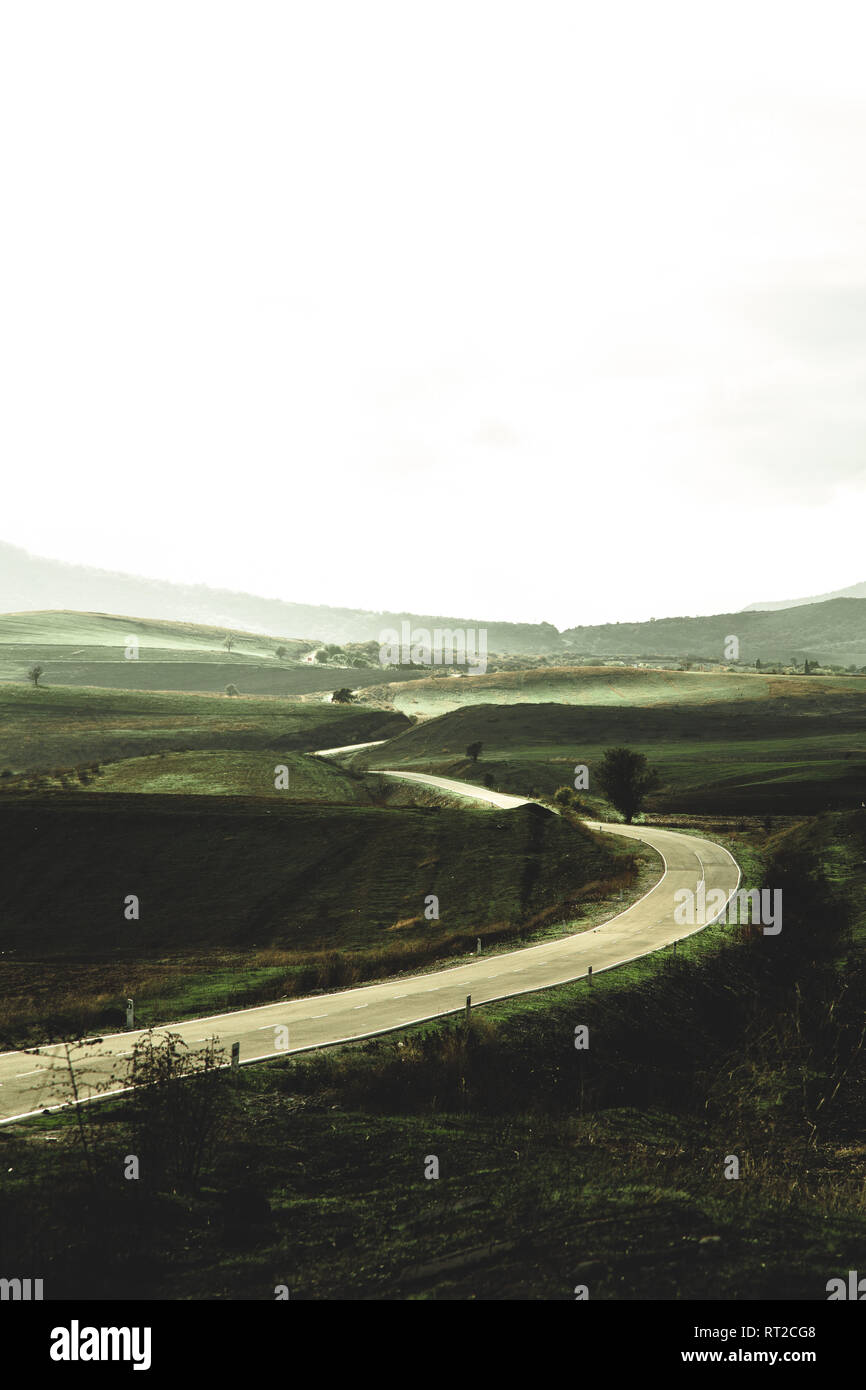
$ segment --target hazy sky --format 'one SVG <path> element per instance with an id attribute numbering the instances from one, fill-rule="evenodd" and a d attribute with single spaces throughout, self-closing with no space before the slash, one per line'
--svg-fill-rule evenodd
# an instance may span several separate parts
<path id="1" fill-rule="evenodd" d="M 866 578 L 866 11 L 860 3 L 511 3 L 358 1 L 18 3 L 0 10 L 0 374 L 0 538 L 51 556 L 172 579 L 198 580 L 290 599 L 565 624 L 727 610 L 760 599 L 822 592 Z"/>

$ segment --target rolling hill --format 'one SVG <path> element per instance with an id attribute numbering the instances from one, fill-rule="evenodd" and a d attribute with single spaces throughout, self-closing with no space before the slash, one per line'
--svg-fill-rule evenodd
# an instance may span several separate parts
<path id="1" fill-rule="evenodd" d="M 352 768 L 404 768 L 483 782 L 523 795 L 551 795 L 559 786 L 571 786 L 576 764 L 589 767 L 589 795 L 581 798 L 603 818 L 612 812 L 599 798 L 593 774 L 607 746 L 627 745 L 644 752 L 662 780 L 658 791 L 648 802 L 648 810 L 666 814 L 808 814 L 827 809 L 858 808 L 866 797 L 866 682 L 860 679 L 662 672 L 606 668 L 598 671 L 507 673 L 456 681 L 427 681 L 425 713 L 430 714 L 437 687 L 446 687 L 437 717 L 425 718 L 382 745 L 351 756 Z M 409 685 L 398 688 L 395 698 L 415 710 Z M 473 763 L 465 752 L 475 742 L 482 743 L 481 757 Z"/>
<path id="2" fill-rule="evenodd" d="M 344 686 L 355 688 L 382 681 L 380 667 L 346 665 L 356 654 L 350 651 L 325 663 L 310 659 L 320 644 L 300 639 L 285 639 L 228 627 L 214 627 L 195 623 L 63 610 L 0 614 L 0 682 L 24 682 L 28 669 L 37 664 L 43 668 L 42 684 L 136 691 L 176 691 L 223 694 L 230 685 L 243 695 L 267 695 L 291 698 L 306 694 L 327 693 Z M 414 671 L 393 672 L 393 679 L 410 678 Z"/>
<path id="3" fill-rule="evenodd" d="M 775 611 L 795 607 L 821 603 L 840 598 L 849 598 L 866 599 L 866 580 L 850 586 L 823 594 L 804 598 L 758 602 L 748 605 L 744 611 L 748 612 L 759 611 Z"/>
<path id="4" fill-rule="evenodd" d="M 11 545 L 0 543 L 0 603 L 6 611 L 77 609 L 93 614 L 142 613 L 165 622 L 244 631 L 251 643 L 255 634 L 278 634 L 269 643 L 296 641 L 305 644 L 380 641 L 383 631 L 408 621 L 413 628 L 486 629 L 488 652 L 501 654 L 548 655 L 571 651 L 574 655 L 629 658 L 686 656 L 722 661 L 728 636 L 738 636 L 742 661 L 812 660 L 844 666 L 866 667 L 866 599 L 859 584 L 824 601 L 703 616 L 662 618 L 645 622 L 574 626 L 560 631 L 550 623 L 511 623 L 486 619 L 304 604 L 197 585 L 177 584 L 39 558 Z"/>

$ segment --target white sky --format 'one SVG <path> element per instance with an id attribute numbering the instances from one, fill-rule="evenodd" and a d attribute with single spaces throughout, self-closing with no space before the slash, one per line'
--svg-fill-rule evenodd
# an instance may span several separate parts
<path id="1" fill-rule="evenodd" d="M 734 609 L 754 600 L 822 592 L 866 578 L 863 541 L 866 459 L 866 11 L 861 3 L 492 3 L 397 0 L 96 3 L 16 0 L 0 10 L 0 461 L 0 538 L 45 555 L 169 579 L 206 582 L 299 601 L 566 624 Z"/>

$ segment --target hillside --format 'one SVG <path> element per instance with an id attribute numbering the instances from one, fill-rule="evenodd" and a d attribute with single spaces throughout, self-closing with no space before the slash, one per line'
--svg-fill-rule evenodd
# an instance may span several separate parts
<path id="1" fill-rule="evenodd" d="M 549 624 L 521 624 L 485 621 L 484 616 L 473 618 L 411 614 L 404 611 L 389 612 L 298 603 L 198 585 L 177 584 L 36 557 L 17 547 L 0 542 L 0 603 L 5 610 L 79 609 L 83 611 L 145 613 L 155 618 L 264 633 L 278 633 L 281 638 L 310 638 L 309 646 L 321 641 L 341 643 L 379 639 L 384 628 L 398 628 L 404 619 L 423 627 L 486 627 L 489 650 L 526 653 L 547 651 L 556 646 L 557 629 Z"/>
<path id="2" fill-rule="evenodd" d="M 318 703 L 296 704 L 274 699 L 231 698 L 177 693 L 150 694 L 51 687 L 44 689 L 21 685 L 0 686 L 0 773 L 43 772 L 167 752 L 186 752 L 210 749 L 306 751 L 377 739 L 406 726 L 405 716 L 374 709 Z"/>
<path id="3" fill-rule="evenodd" d="M 419 680 L 376 686 L 365 692 L 361 700 L 381 701 L 408 715 L 428 716 L 441 714 L 470 705 L 491 705 L 551 703 L 616 707 L 670 705 L 707 705 L 770 700 L 774 710 L 783 710 L 787 702 L 794 701 L 800 710 L 866 709 L 866 682 L 861 677 L 785 676 L 743 671 L 686 672 L 611 666 L 580 666 L 512 672 L 497 672 L 455 679 L 426 677 Z"/>
<path id="4" fill-rule="evenodd" d="M 737 635 L 743 662 L 809 660 L 844 666 L 866 666 L 866 598 L 860 593 L 864 586 L 852 586 L 851 595 L 767 610 L 570 627 L 561 632 L 550 623 L 510 623 L 477 616 L 435 615 L 304 604 L 197 585 L 175 584 L 44 559 L 0 542 L 0 602 L 7 611 L 74 609 L 89 614 L 144 613 L 163 622 L 221 630 L 242 630 L 250 642 L 253 634 L 278 634 L 264 639 L 264 648 L 272 658 L 274 644 L 294 641 L 307 649 L 321 642 L 339 643 L 379 641 L 385 628 L 398 629 L 405 620 L 415 629 L 486 629 L 488 652 L 501 654 L 548 655 L 569 650 L 580 656 L 697 658 L 723 661 L 726 638 Z"/>
<path id="5" fill-rule="evenodd" d="M 280 638 L 241 629 L 101 613 L 60 611 L 0 614 L 0 682 L 23 682 L 34 664 L 43 667 L 42 686 L 92 687 L 113 690 L 224 694 L 227 686 L 234 686 L 240 695 L 266 695 L 290 698 L 311 694 L 325 695 L 342 686 L 357 688 L 382 681 L 380 667 L 348 664 L 355 659 L 366 660 L 353 648 L 324 662 L 310 660 L 321 644 L 305 640 Z M 413 670 L 393 672 L 395 681 L 414 675 Z"/>
<path id="6" fill-rule="evenodd" d="M 866 667 L 866 598 L 836 598 L 829 601 L 773 611 L 754 611 L 694 617 L 670 617 L 642 623 L 623 623 L 569 628 L 561 635 L 575 651 L 588 655 L 638 657 L 685 655 L 698 659 L 724 660 L 727 638 L 735 635 L 739 642 L 739 659 L 744 662 L 765 661 L 802 662 L 806 657 L 831 665 Z"/>
<path id="7" fill-rule="evenodd" d="M 579 672 L 570 680 L 570 701 L 553 699 L 554 685 L 540 696 L 541 681 L 525 684 L 514 701 L 495 703 L 506 677 L 476 678 L 492 682 L 487 697 L 419 722 L 379 747 L 352 755 L 352 768 L 407 768 L 483 782 L 524 795 L 551 795 L 559 786 L 571 786 L 577 763 L 589 767 L 589 790 L 582 798 L 595 814 L 611 815 L 593 776 L 607 746 L 627 745 L 644 752 L 660 777 L 660 788 L 649 800 L 647 810 L 664 814 L 788 815 L 860 806 L 866 795 L 866 684 L 862 680 L 707 676 L 691 673 L 653 673 L 607 670 L 581 682 Z M 478 762 L 469 761 L 465 750 L 476 741 L 483 745 Z M 452 682 L 462 692 L 467 682 Z M 658 677 L 670 676 L 662 688 Z"/>
<path id="8" fill-rule="evenodd" d="M 120 1024 L 125 997 L 132 991 L 143 1019 L 157 1022 L 394 974 L 469 954 L 479 934 L 490 947 L 518 943 L 525 934 L 580 915 L 582 894 L 594 900 L 631 883 L 633 854 L 530 807 L 501 815 L 471 806 L 403 807 L 294 804 L 267 796 L 221 796 L 211 787 L 208 795 L 134 795 L 52 791 L 27 796 L 25 815 L 20 793 L 0 794 L 0 826 L 6 853 L 3 920 L 0 924 L 0 1047 L 14 1030 L 36 1029 L 42 1039 L 56 1026 L 101 1028 Z M 140 919 L 127 923 L 122 908 L 130 892 L 140 900 Z M 427 920 L 423 912 L 428 894 L 439 896 L 439 919 Z M 340 779 L 345 775 L 323 764 L 318 775 Z"/>
<path id="9" fill-rule="evenodd" d="M 866 599 L 866 581 L 834 591 L 810 597 L 782 600 L 755 602 L 747 606 L 744 611 L 748 612 L 757 611 L 772 611 L 813 604 L 821 603 L 839 598 L 851 598 Z"/>

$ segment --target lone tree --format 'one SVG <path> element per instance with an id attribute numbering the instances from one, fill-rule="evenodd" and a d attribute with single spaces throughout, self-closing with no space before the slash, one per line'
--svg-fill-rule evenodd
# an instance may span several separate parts
<path id="1" fill-rule="evenodd" d="M 483 743 L 480 741 L 476 741 L 467 746 L 466 751 L 466 756 L 470 758 L 473 762 L 477 762 L 483 747 Z"/>
<path id="2" fill-rule="evenodd" d="M 231 652 L 231 651 L 235 644 L 235 640 L 232 636 L 228 635 L 224 638 L 223 645 L 227 652 Z"/>
<path id="3" fill-rule="evenodd" d="M 354 696 L 350 688 L 344 687 L 333 692 L 332 697 L 332 703 L 337 703 L 342 704 L 354 702 Z"/>
<path id="4" fill-rule="evenodd" d="M 275 650 L 275 656 L 280 659 L 284 658 L 286 654 L 286 650 L 285 646 L 279 645 Z"/>
<path id="5" fill-rule="evenodd" d="M 37 664 L 30 667 L 27 673 L 28 679 L 32 681 L 34 687 L 38 686 L 39 679 L 43 673 L 44 668 L 40 665 Z"/>
<path id="6" fill-rule="evenodd" d="M 608 799 L 629 825 L 642 805 L 647 794 L 657 786 L 659 781 L 658 774 L 649 768 L 645 754 L 623 747 L 605 749 L 603 760 L 596 775 L 598 782 Z"/>
<path id="7" fill-rule="evenodd" d="M 230 697 L 239 696 L 239 691 L 235 684 L 228 684 L 225 688 L 225 694 Z"/>

